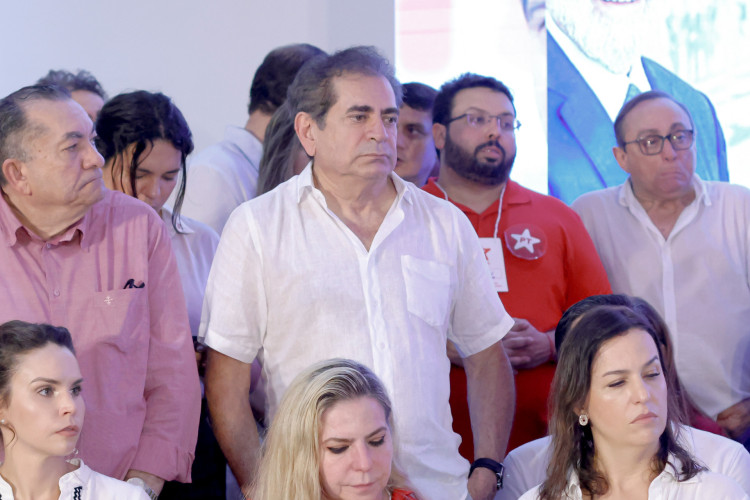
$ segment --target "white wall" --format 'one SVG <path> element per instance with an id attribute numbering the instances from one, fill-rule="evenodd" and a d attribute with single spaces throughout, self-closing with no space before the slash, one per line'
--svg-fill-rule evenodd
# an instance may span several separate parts
<path id="1" fill-rule="evenodd" d="M 329 52 L 356 44 L 376 45 L 392 62 L 394 53 L 394 0 L 130 0 L 126 2 L 103 0 L 0 0 L 0 97 L 21 87 L 33 83 L 50 69 L 87 69 L 96 76 L 111 96 L 127 90 L 143 89 L 163 92 L 173 98 L 187 118 L 198 150 L 219 140 L 227 124 L 244 125 L 247 118 L 248 93 L 253 74 L 267 52 L 275 47 L 289 43 L 308 42 Z"/>

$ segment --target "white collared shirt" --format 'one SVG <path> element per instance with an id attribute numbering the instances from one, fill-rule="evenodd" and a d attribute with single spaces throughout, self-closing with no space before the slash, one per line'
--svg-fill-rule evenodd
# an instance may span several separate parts
<path id="1" fill-rule="evenodd" d="M 674 343 L 676 366 L 681 381 L 692 399 L 702 411 L 715 419 L 718 413 L 740 401 L 750 398 L 750 191 L 743 187 L 720 182 L 703 181 L 694 175 L 695 200 L 683 210 L 668 238 L 664 238 L 635 197 L 630 183 L 585 194 L 573 203 L 572 207 L 581 217 L 592 238 L 607 273 L 614 292 L 642 297 L 655 307 L 665 319 Z"/>
<path id="2" fill-rule="evenodd" d="M 739 443 L 724 437 L 687 426 L 681 426 L 679 442 L 698 462 L 706 466 L 710 471 L 722 474 L 734 480 L 750 496 L 750 453 Z M 504 484 L 495 500 L 516 500 L 525 492 L 544 481 L 551 452 L 551 438 L 548 436 L 525 444 L 511 451 L 504 460 Z"/>
<path id="3" fill-rule="evenodd" d="M 514 324 L 495 293 L 478 238 L 465 216 L 455 207 L 390 174 L 397 194 L 368 251 L 354 233 L 327 207 L 324 196 L 313 184 L 310 165 L 299 175 L 237 209 L 230 217 L 222 236 L 208 282 L 200 331 L 209 347 L 248 364 L 259 355 L 267 381 L 268 415 L 273 415 L 285 389 L 299 372 L 316 361 L 337 357 L 353 359 L 371 367 L 383 382 L 392 400 L 399 451 L 397 462 L 425 498 L 465 499 L 468 464 L 457 452 L 460 438 L 451 429 L 446 341 L 451 338 L 465 356 L 475 354 L 498 342 Z"/>
<path id="4" fill-rule="evenodd" d="M 666 468 L 650 483 L 648 490 L 648 500 L 746 500 L 750 498 L 735 481 L 721 474 L 708 471 L 701 472 L 689 479 L 682 481 L 678 481 L 675 475 L 673 463 L 680 468 L 678 459 L 670 454 Z M 583 496 L 577 475 L 571 471 L 567 487 L 562 495 L 565 500 L 582 500 Z M 539 485 L 522 495 L 519 500 L 535 500 L 539 498 Z"/>
<path id="5" fill-rule="evenodd" d="M 59 500 L 150 500 L 143 488 L 103 475 L 94 471 L 87 466 L 79 459 L 71 459 L 70 464 L 79 465 L 77 469 L 63 475 L 58 481 L 60 492 Z M 12 487 L 0 475 L 0 500 L 14 500 Z"/>
<path id="6" fill-rule="evenodd" d="M 262 153 L 262 143 L 252 134 L 242 127 L 230 126 L 225 129 L 225 136 L 223 140 L 193 155 L 188 168 L 186 189 L 181 214 L 208 225 L 220 234 L 231 212 L 242 203 L 255 197 L 257 191 L 258 169 Z"/>
<path id="7" fill-rule="evenodd" d="M 186 302 L 191 332 L 193 336 L 197 336 L 202 308 L 204 293 L 212 261 L 219 241 L 219 237 L 214 230 L 207 225 L 184 216 L 180 216 L 179 221 L 180 234 L 176 231 L 172 223 L 172 210 L 165 206 L 161 209 L 161 217 L 165 224 L 169 233 Z"/>

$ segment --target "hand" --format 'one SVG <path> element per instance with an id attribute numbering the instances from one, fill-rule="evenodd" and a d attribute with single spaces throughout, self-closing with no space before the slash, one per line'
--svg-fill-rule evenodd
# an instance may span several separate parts
<path id="1" fill-rule="evenodd" d="M 135 477 L 137 477 L 143 480 L 149 488 L 150 488 L 158 495 L 161 491 L 163 487 L 165 480 L 155 475 L 142 471 L 130 469 L 125 476 L 125 480 Z"/>
<path id="2" fill-rule="evenodd" d="M 532 325 L 527 320 L 519 318 L 515 318 L 515 324 L 503 339 L 503 345 L 514 369 L 528 369 L 533 368 L 545 362 L 550 359 L 552 354 L 550 341 L 547 334 L 540 332 Z"/>
<path id="3" fill-rule="evenodd" d="M 483 467 L 478 467 L 473 472 L 468 481 L 468 490 L 472 500 L 492 500 L 495 496 L 497 492 L 497 477 L 494 472 Z"/>
<path id="4" fill-rule="evenodd" d="M 750 397 L 736 404 L 721 412 L 717 417 L 717 423 L 726 430 L 727 434 L 734 439 L 738 439 L 750 430 Z"/>

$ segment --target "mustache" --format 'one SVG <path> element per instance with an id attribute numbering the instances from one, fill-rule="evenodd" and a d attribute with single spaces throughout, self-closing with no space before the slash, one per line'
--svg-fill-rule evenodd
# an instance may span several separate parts
<path id="1" fill-rule="evenodd" d="M 507 155 L 507 153 L 503 146 L 496 140 L 495 141 L 489 141 L 478 146 L 475 150 L 474 155 L 477 155 L 483 149 L 487 147 L 493 147 L 501 151 L 504 159 Z"/>

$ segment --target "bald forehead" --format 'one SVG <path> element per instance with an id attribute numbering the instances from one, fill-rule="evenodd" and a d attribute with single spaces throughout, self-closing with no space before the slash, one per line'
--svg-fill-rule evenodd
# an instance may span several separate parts
<path id="1" fill-rule="evenodd" d="M 680 103 L 665 97 L 661 97 L 640 102 L 623 118 L 624 132 L 627 140 L 631 140 L 645 132 L 665 133 L 676 128 L 694 128 L 690 115 Z"/>

